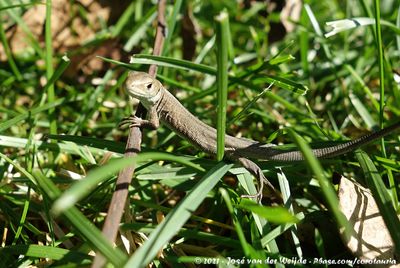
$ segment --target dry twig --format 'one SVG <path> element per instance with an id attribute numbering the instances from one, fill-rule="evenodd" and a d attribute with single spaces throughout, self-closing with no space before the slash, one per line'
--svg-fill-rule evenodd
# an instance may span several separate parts
<path id="1" fill-rule="evenodd" d="M 124 208 L 128 195 L 128 188 L 131 182 L 135 167 L 132 165 L 122 170 L 119 174 L 117 179 L 115 191 L 112 198 L 103 228 L 103 234 L 108 240 L 114 242 L 117 235 Z M 161 53 L 165 37 L 166 28 L 165 23 L 165 18 L 166 0 L 159 0 L 158 5 L 158 14 L 157 29 L 153 51 L 153 55 L 160 55 Z M 140 128 L 136 127 L 132 127 L 130 130 L 126 146 L 124 157 L 134 157 L 140 150 L 142 138 L 142 133 Z M 104 257 L 97 253 L 92 266 L 94 268 L 102 267 L 105 262 Z M 142 118 L 145 117 L 146 112 L 143 106 L 139 105 L 136 111 L 135 115 Z M 155 77 L 157 70 L 157 65 L 151 65 L 149 69 L 149 74 Z"/>

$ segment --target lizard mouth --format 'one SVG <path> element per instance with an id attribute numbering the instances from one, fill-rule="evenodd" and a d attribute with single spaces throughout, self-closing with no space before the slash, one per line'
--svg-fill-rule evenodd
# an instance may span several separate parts
<path id="1" fill-rule="evenodd" d="M 141 99 L 139 100 L 148 99 L 150 96 L 147 94 L 145 94 L 141 93 L 137 90 L 127 87 L 126 86 L 126 91 L 128 94 L 129 95 L 134 98 Z"/>
<path id="2" fill-rule="evenodd" d="M 143 99 L 147 99 L 149 96 L 144 94 L 136 93 L 128 92 L 130 96 L 141 100 Z"/>

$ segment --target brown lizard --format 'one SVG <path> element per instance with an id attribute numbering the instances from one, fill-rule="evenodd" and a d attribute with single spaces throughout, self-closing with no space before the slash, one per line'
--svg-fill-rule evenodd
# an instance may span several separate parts
<path id="1" fill-rule="evenodd" d="M 120 127 L 125 125 L 150 128 L 155 129 L 159 127 L 160 121 L 177 134 L 205 152 L 215 155 L 217 150 L 217 133 L 216 129 L 204 123 L 191 113 L 170 93 L 163 86 L 160 82 L 146 73 L 130 71 L 125 84 L 125 88 L 128 94 L 132 97 L 140 100 L 141 102 L 148 111 L 148 119 L 143 119 L 133 116 L 126 118 L 121 122 Z M 225 155 L 228 159 L 240 162 L 245 168 L 260 180 L 259 190 L 257 196 L 261 195 L 263 187 L 263 182 L 265 182 L 273 189 L 273 187 L 265 177 L 261 169 L 250 159 L 284 161 L 285 162 L 292 162 L 304 160 L 302 153 L 298 150 L 290 151 L 285 151 L 274 148 L 275 144 L 267 144 L 244 138 L 239 138 L 227 135 L 225 137 Z M 354 150 L 361 146 L 371 142 L 392 132 L 400 127 L 400 122 L 383 129 L 361 137 L 357 139 L 348 141 L 341 144 L 317 149 L 312 149 L 313 154 L 318 158 L 326 158 L 341 155 Z"/>

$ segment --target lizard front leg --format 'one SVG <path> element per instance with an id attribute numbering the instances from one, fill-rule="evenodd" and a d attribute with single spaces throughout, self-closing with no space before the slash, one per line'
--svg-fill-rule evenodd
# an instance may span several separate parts
<path id="1" fill-rule="evenodd" d="M 148 120 L 140 118 L 135 115 L 132 115 L 128 117 L 123 118 L 118 127 L 121 129 L 126 129 L 127 127 L 132 128 L 130 127 L 135 127 L 146 128 L 155 130 L 159 127 L 160 123 L 159 117 L 156 110 L 154 106 L 152 106 L 152 107 L 148 109 Z"/>

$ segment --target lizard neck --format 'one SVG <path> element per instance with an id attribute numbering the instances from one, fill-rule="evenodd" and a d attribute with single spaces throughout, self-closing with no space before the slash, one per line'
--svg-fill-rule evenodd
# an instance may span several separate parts
<path id="1" fill-rule="evenodd" d="M 204 123 L 192 114 L 170 93 L 166 89 L 162 88 L 160 92 L 162 92 L 159 100 L 154 106 L 159 117 L 164 124 L 165 124 L 177 134 L 197 147 L 210 154 L 216 154 L 217 134 L 216 129 Z M 254 141 L 238 138 L 227 135 L 225 137 L 225 151 L 227 154 L 231 153 L 238 148 L 244 148 L 249 146 L 254 143 Z"/>
<path id="2" fill-rule="evenodd" d="M 158 104 L 156 103 L 159 103 L 161 98 L 162 98 L 163 92 L 166 89 L 161 88 L 154 96 L 146 98 L 141 98 L 141 102 L 146 109 L 151 109 L 149 108 L 153 106 Z"/>

